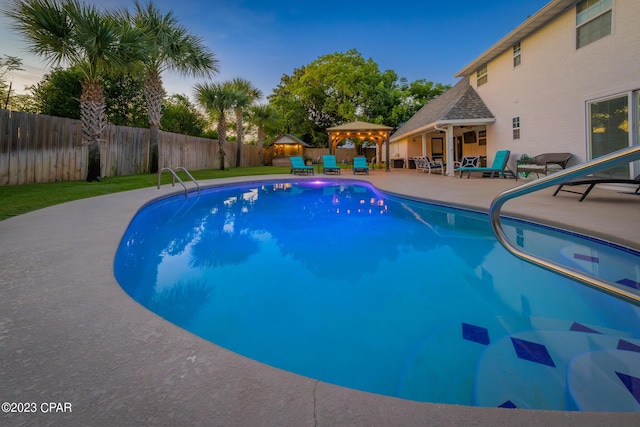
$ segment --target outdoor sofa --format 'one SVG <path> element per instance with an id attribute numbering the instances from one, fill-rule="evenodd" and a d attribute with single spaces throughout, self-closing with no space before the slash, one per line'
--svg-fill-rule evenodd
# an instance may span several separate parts
<path id="1" fill-rule="evenodd" d="M 516 175 L 520 174 L 535 173 L 538 177 L 542 174 L 546 175 L 565 169 L 568 162 L 572 155 L 571 153 L 544 153 L 531 158 L 521 158 L 517 163 Z"/>

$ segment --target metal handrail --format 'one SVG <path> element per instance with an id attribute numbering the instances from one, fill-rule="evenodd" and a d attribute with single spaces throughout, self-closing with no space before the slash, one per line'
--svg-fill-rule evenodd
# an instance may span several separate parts
<path id="1" fill-rule="evenodd" d="M 504 203 L 514 198 L 548 187 L 561 184 L 574 178 L 579 177 L 599 171 L 605 170 L 617 165 L 624 164 L 640 159 L 640 145 L 635 145 L 619 150 L 590 161 L 558 172 L 500 193 L 492 202 L 489 210 L 489 214 L 491 227 L 499 242 L 512 254 L 528 262 L 582 283 L 582 284 L 640 306 L 640 294 L 627 291 L 611 283 L 570 268 L 533 255 L 521 250 L 511 243 L 504 232 L 500 219 L 500 210 Z"/>
<path id="2" fill-rule="evenodd" d="M 176 171 L 181 170 L 185 172 L 194 183 L 196 185 L 198 193 L 200 192 L 200 187 L 198 182 L 197 181 L 190 173 L 185 167 L 178 167 L 177 166 Z"/>
<path id="3" fill-rule="evenodd" d="M 166 167 L 158 170 L 158 177 L 157 188 L 159 191 L 161 184 L 161 174 L 166 171 L 172 173 L 172 186 L 176 186 L 175 185 L 176 178 L 183 187 L 185 191 L 185 196 L 188 197 L 188 189 L 184 183 L 172 168 Z M 192 175 L 188 172 L 186 168 L 182 167 L 177 167 L 176 170 L 183 170 L 191 179 L 195 184 L 197 188 L 198 194 L 200 191 L 200 187 L 198 183 Z"/>

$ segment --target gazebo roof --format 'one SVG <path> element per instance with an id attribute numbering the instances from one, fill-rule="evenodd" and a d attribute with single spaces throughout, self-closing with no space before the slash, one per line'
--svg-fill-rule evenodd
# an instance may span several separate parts
<path id="1" fill-rule="evenodd" d="M 268 145 L 270 146 L 276 144 L 287 144 L 296 145 L 300 144 L 304 147 L 309 147 L 311 146 L 293 135 L 289 134 L 281 134 Z"/>
<path id="2" fill-rule="evenodd" d="M 327 132 L 337 132 L 356 131 L 354 132 L 363 131 L 390 131 L 394 128 L 387 126 L 381 125 L 360 121 L 353 121 L 355 122 L 348 123 L 341 125 L 329 128 L 327 128 Z"/>

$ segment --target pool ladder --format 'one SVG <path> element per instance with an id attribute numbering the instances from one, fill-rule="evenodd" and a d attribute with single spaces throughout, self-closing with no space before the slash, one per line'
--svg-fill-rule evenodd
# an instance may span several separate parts
<path id="1" fill-rule="evenodd" d="M 580 282 L 585 285 L 627 301 L 636 305 L 640 305 L 640 294 L 628 291 L 612 284 L 581 272 L 533 255 L 518 248 L 509 241 L 502 227 L 500 220 L 500 210 L 504 203 L 514 198 L 531 193 L 538 190 L 563 183 L 572 179 L 596 172 L 608 169 L 614 166 L 625 164 L 640 159 L 640 145 L 633 146 L 619 150 L 582 164 L 577 165 L 500 193 L 492 202 L 489 211 L 491 227 L 499 242 L 512 254 L 526 261 L 551 271 Z"/>
<path id="2" fill-rule="evenodd" d="M 157 188 L 159 191 L 161 184 L 161 175 L 163 172 L 167 172 L 171 173 L 172 177 L 172 186 L 176 186 L 175 185 L 176 178 L 183 187 L 185 192 L 185 196 L 188 197 L 188 190 L 185 184 L 176 173 L 178 171 L 182 171 L 186 173 L 191 180 L 196 186 L 198 194 L 200 192 L 200 188 L 199 184 L 195 178 L 191 175 L 187 169 L 183 167 L 179 167 L 175 168 L 175 170 L 169 167 L 166 167 L 158 170 L 158 179 Z"/>

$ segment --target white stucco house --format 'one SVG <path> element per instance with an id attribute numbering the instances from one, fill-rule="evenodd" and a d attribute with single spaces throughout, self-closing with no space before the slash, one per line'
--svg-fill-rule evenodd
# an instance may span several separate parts
<path id="1" fill-rule="evenodd" d="M 511 150 L 510 167 L 524 153 L 532 156 L 544 153 L 569 152 L 573 155 L 570 165 L 582 162 L 639 142 L 640 121 L 640 0 L 553 0 L 471 62 L 455 75 L 461 79 L 454 87 L 421 109 L 390 137 L 390 157 L 409 158 L 422 155 L 441 156 L 447 161 L 447 173 L 453 175 L 453 161 L 467 155 L 485 155 L 490 165 L 496 150 Z M 636 163 L 607 171 L 608 175 L 623 178 L 634 177 L 640 173 L 640 166 Z"/>

